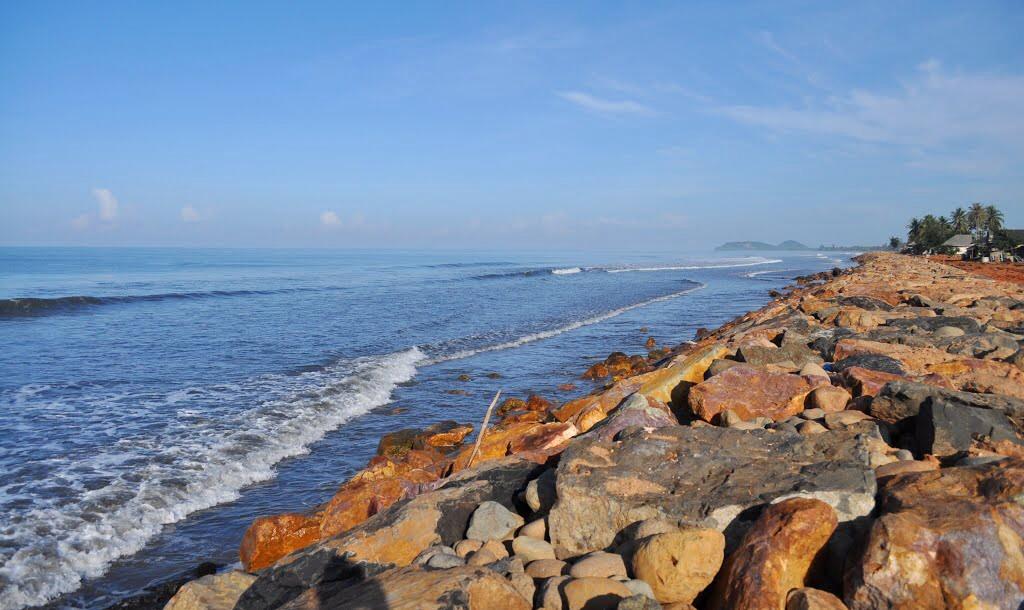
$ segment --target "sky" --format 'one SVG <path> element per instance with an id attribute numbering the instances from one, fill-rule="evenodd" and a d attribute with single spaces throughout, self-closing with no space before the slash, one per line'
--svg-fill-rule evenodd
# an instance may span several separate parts
<path id="1" fill-rule="evenodd" d="M 728 240 L 798 240 L 811 244 L 878 244 L 901 233 L 909 217 L 942 212 L 977 201 L 1000 206 L 1010 227 L 1024 226 L 1024 2 L 684 2 L 648 3 L 390 2 L 0 2 L 0 245 L 465 248 L 701 249 Z"/>

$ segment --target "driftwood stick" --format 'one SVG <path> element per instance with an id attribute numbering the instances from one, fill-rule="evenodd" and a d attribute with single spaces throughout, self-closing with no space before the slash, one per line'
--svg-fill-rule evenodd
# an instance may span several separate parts
<path id="1" fill-rule="evenodd" d="M 493 408 L 494 408 L 501 394 L 501 390 L 499 390 L 492 400 L 487 410 L 473 450 L 467 463 L 466 469 L 467 468 L 471 467 L 478 454 L 482 440 L 486 432 Z"/>

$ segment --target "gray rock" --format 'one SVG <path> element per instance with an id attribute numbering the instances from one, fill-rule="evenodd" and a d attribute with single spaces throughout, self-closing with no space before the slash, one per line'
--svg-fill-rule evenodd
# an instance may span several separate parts
<path id="1" fill-rule="evenodd" d="M 942 348 L 951 353 L 981 359 L 1001 359 L 1009 357 L 1018 351 L 1019 347 L 1017 341 L 1007 333 L 981 333 L 977 334 L 964 335 L 943 343 Z"/>
<path id="2" fill-rule="evenodd" d="M 457 555 L 440 552 L 430 557 L 426 564 L 429 567 L 437 569 L 445 569 L 465 565 L 465 559 L 457 556 Z"/>
<path id="3" fill-rule="evenodd" d="M 966 333 L 978 333 L 981 329 L 981 325 L 975 318 L 964 316 L 947 316 L 942 315 L 933 317 L 924 317 L 889 320 L 886 325 L 892 327 L 907 329 L 916 327 L 925 331 L 931 333 L 939 328 L 947 326 L 952 327 L 959 328 Z"/>
<path id="4" fill-rule="evenodd" d="M 1003 412 L 995 410 L 964 406 L 940 399 L 934 399 L 922 407 L 916 419 L 916 442 L 921 452 L 941 456 L 948 456 L 968 449 L 974 437 L 988 437 L 995 441 L 1006 440 L 1020 444 L 1024 443 L 1015 433 L 1013 424 Z"/>
<path id="5" fill-rule="evenodd" d="M 621 599 L 616 607 L 616 610 L 661 610 L 663 606 L 655 600 L 643 594 L 634 594 L 629 597 Z"/>
<path id="6" fill-rule="evenodd" d="M 764 366 L 770 364 L 777 364 L 790 363 L 795 368 L 799 369 L 809 363 L 820 364 L 824 361 L 820 355 L 805 344 L 794 342 L 775 348 L 751 345 L 740 347 L 737 354 L 737 359 L 755 366 Z"/>
<path id="7" fill-rule="evenodd" d="M 868 514 L 874 506 L 875 476 L 869 463 L 871 446 L 877 439 L 858 430 L 840 430 L 807 436 L 774 430 L 741 431 L 718 427 L 696 428 L 667 427 L 621 443 L 605 443 L 590 439 L 578 439 L 562 454 L 557 473 L 558 500 L 548 516 L 549 537 L 559 557 L 570 557 L 610 547 L 622 531 L 636 522 L 658 517 L 682 525 L 709 527 L 725 532 L 728 540 L 736 540 L 755 518 L 760 506 L 782 498 L 797 496 L 817 498 L 835 507 L 842 522 Z"/>
<path id="8" fill-rule="evenodd" d="M 635 595 L 644 595 L 652 600 L 656 599 L 653 591 L 650 586 L 646 581 L 638 579 L 623 580 L 623 584 Z"/>
<path id="9" fill-rule="evenodd" d="M 956 338 L 964 335 L 965 331 L 961 328 L 950 326 L 943 326 L 938 328 L 932 333 L 934 337 L 942 339 Z"/>
<path id="10" fill-rule="evenodd" d="M 466 532 L 466 539 L 484 541 L 492 540 L 501 541 L 511 536 L 525 521 L 521 516 L 511 511 L 501 504 L 493 501 L 486 501 L 479 506 L 471 516 L 469 526 Z"/>
<path id="11" fill-rule="evenodd" d="M 1007 456 L 995 455 L 987 455 L 983 456 L 967 456 L 958 460 L 955 465 L 958 466 L 978 466 L 998 462 L 1007 459 Z"/>
<path id="12" fill-rule="evenodd" d="M 1006 412 L 1009 416 L 1018 420 L 1024 418 L 1024 400 L 996 394 L 982 394 L 949 390 L 926 384 L 900 380 L 888 382 L 871 402 L 868 411 L 871 416 L 888 423 L 908 425 L 918 413 L 923 405 L 935 399 L 941 399 L 946 402 L 964 406 L 997 410 Z"/>
<path id="13" fill-rule="evenodd" d="M 857 307 L 865 310 L 874 311 L 891 311 L 894 307 L 881 300 L 866 296 L 847 296 L 838 298 L 837 301 L 841 306 L 850 307 Z"/>
<path id="14" fill-rule="evenodd" d="M 639 393 L 634 393 L 628 397 L 606 417 L 585 434 L 589 436 L 593 436 L 605 441 L 614 440 L 619 432 L 634 426 L 646 429 L 652 429 L 672 425 L 679 425 L 678 421 L 667 407 L 659 407 L 649 403 L 647 397 Z"/>
<path id="15" fill-rule="evenodd" d="M 834 363 L 832 367 L 834 371 L 841 372 L 852 367 L 856 367 L 900 375 L 905 375 L 902 365 L 898 360 L 887 356 L 876 354 L 861 354 L 848 357 Z"/>
<path id="16" fill-rule="evenodd" d="M 717 359 L 713 361 L 705 374 L 705 379 L 715 376 L 728 369 L 741 363 L 737 361 L 729 359 Z"/>

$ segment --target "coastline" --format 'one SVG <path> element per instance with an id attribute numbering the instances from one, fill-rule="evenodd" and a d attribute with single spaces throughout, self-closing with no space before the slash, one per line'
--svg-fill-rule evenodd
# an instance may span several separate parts
<path id="1" fill-rule="evenodd" d="M 930 262 L 885 254 L 869 254 L 852 270 L 814 275 L 767 305 L 672 349 L 631 357 L 617 353 L 585 374 L 610 379 L 603 389 L 557 406 L 538 396 L 506 400 L 498 409 L 472 464 L 474 423 L 446 422 L 421 431 L 403 430 L 386 435 L 368 466 L 347 481 L 329 502 L 313 511 L 261 517 L 249 528 L 239 552 L 244 570 L 204 577 L 182 588 L 167 608 L 307 608 L 313 599 L 375 599 L 392 604 L 433 589 L 483 591 L 468 607 L 573 607 L 583 585 L 617 598 L 649 593 L 664 603 L 696 603 L 698 607 L 716 607 L 732 594 L 778 597 L 746 581 L 737 567 L 772 502 L 796 515 L 816 513 L 818 522 L 836 522 L 811 553 L 842 557 L 875 534 L 868 521 L 882 521 L 887 490 L 928 476 L 999 477 L 1021 484 L 1018 448 L 1024 381 L 1017 331 L 1024 322 L 1021 287 L 980 278 Z M 644 590 L 658 564 L 638 566 L 639 551 L 679 531 L 700 531 L 700 545 L 721 546 L 726 566 L 702 567 L 712 577 L 691 596 Z M 845 565 L 829 565 L 823 577 L 795 576 L 856 606 L 883 576 Z M 986 419 L 988 440 L 951 434 L 935 416 L 934 395 L 955 414 Z M 532 530 L 503 543 L 518 528 L 468 537 L 484 505 L 497 514 L 496 502 L 508 519 Z M 707 453 L 705 480 L 697 484 L 675 468 L 659 474 L 654 466 Z M 732 488 L 726 481 L 748 470 L 759 475 L 745 481 L 747 489 Z M 586 562 L 616 564 L 611 573 L 578 568 Z M 560 562 L 546 565 L 543 577 L 532 566 L 535 561 Z M 784 496 L 816 504 L 793 506 Z M 712 473 L 726 478 L 708 489 Z M 917 430 L 931 426 L 931 439 Z"/>

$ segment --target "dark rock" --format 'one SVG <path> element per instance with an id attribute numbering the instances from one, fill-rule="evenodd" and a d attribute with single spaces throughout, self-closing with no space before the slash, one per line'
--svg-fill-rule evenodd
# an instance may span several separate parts
<path id="1" fill-rule="evenodd" d="M 865 310 L 874 311 L 891 311 L 893 306 L 879 299 L 866 296 L 852 296 L 848 297 L 841 297 L 836 300 L 842 306 L 848 306 L 857 307 Z"/>
<path id="2" fill-rule="evenodd" d="M 194 571 L 170 578 L 160 583 L 152 585 L 142 592 L 108 606 L 105 610 L 148 610 L 152 608 L 162 608 L 171 597 L 185 584 L 191 581 L 211 574 L 215 574 L 221 566 L 211 562 L 202 562 Z"/>
<path id="3" fill-rule="evenodd" d="M 983 394 L 950 390 L 927 384 L 899 380 L 888 382 L 874 398 L 869 407 L 868 413 L 877 419 L 894 424 L 908 424 L 909 420 L 917 415 L 923 405 L 934 399 L 941 399 L 945 402 L 965 407 L 973 407 L 1003 411 L 1013 419 L 1024 419 L 1024 400 L 996 394 Z"/>
<path id="4" fill-rule="evenodd" d="M 905 375 L 905 372 L 900 361 L 887 356 L 876 354 L 860 354 L 847 357 L 834 363 L 832 368 L 836 372 L 841 372 L 852 367 L 856 367 L 898 375 Z"/>
<path id="5" fill-rule="evenodd" d="M 619 601 L 616 610 L 661 610 L 663 605 L 643 594 L 636 594 Z"/>
<path id="6" fill-rule="evenodd" d="M 1004 440 L 1024 444 L 1015 434 L 1013 424 L 1003 412 L 995 410 L 965 406 L 934 397 L 923 405 L 916 419 L 916 442 L 921 452 L 941 456 L 948 456 L 970 448 L 972 438 L 985 437 L 995 441 Z"/>
<path id="7" fill-rule="evenodd" d="M 835 507 L 842 522 L 870 513 L 874 503 L 875 476 L 868 463 L 871 438 L 859 431 L 833 431 L 807 436 L 772 430 L 745 431 L 714 427 L 667 427 L 616 444 L 595 439 L 577 439 L 561 457 L 556 480 L 558 500 L 548 516 L 549 536 L 561 558 L 607 548 L 628 525 L 647 519 L 662 518 L 678 524 L 715 528 L 734 541 L 757 516 L 760 506 L 779 498 L 793 496 L 818 498 Z"/>
<path id="8" fill-rule="evenodd" d="M 741 346 L 738 351 L 737 359 L 748 364 L 759 366 L 773 364 L 790 363 L 798 369 L 809 363 L 821 364 L 824 360 L 804 343 L 791 342 L 775 348 L 752 345 Z"/>
<path id="9" fill-rule="evenodd" d="M 961 336 L 939 343 L 939 347 L 943 348 L 950 353 L 976 358 L 983 358 L 1004 359 L 1010 357 L 1020 349 L 1016 340 L 1008 334 L 998 333 L 979 333 Z"/>
<path id="10" fill-rule="evenodd" d="M 898 319 L 889 320 L 886 325 L 892 327 L 907 329 L 914 327 L 920 328 L 928 332 L 932 332 L 941 327 L 948 326 L 958 328 L 969 334 L 973 333 L 977 333 L 981 331 L 981 324 L 973 318 L 962 316 L 936 316 L 934 317 L 925 317 Z"/>

